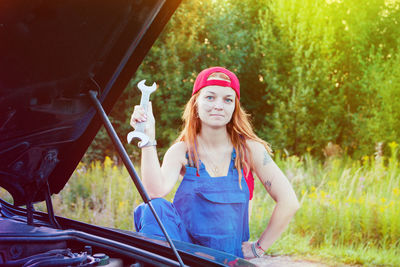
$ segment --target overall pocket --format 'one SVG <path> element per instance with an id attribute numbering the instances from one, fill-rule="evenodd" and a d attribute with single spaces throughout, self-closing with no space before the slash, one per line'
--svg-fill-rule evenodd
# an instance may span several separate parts
<path id="1" fill-rule="evenodd" d="M 197 192 L 195 196 L 195 201 L 193 202 L 191 223 L 188 226 L 189 231 L 196 243 L 216 249 L 225 251 L 230 253 L 237 254 L 237 250 L 241 248 L 242 234 L 244 230 L 245 213 L 247 206 L 248 197 L 243 192 Z"/>

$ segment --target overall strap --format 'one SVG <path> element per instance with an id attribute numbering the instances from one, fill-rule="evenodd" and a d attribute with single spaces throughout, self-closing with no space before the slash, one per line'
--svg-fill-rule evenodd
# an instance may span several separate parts
<path id="1" fill-rule="evenodd" d="M 249 170 L 248 172 L 247 170 L 243 168 L 243 171 L 244 177 L 248 186 L 249 192 L 249 199 L 251 200 L 253 198 L 254 186 L 254 178 L 252 172 Z M 236 152 L 234 147 L 233 150 L 232 155 L 232 159 L 233 161 L 236 157 Z"/>

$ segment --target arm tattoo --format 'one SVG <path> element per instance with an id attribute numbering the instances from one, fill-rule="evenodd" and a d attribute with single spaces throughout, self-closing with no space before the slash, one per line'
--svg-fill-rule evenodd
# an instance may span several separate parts
<path id="1" fill-rule="evenodd" d="M 264 184 L 267 189 L 267 190 L 271 190 L 271 186 L 272 186 L 271 182 L 268 180 L 263 182 L 265 183 Z"/>
<path id="2" fill-rule="evenodd" d="M 264 155 L 263 164 L 264 166 L 273 161 L 272 160 L 272 159 L 267 151 L 268 150 L 264 150 Z M 270 179 L 266 179 L 263 183 L 265 187 L 269 192 L 271 189 L 272 184 Z"/>
<path id="3" fill-rule="evenodd" d="M 272 161 L 272 159 L 266 150 L 265 149 L 264 154 L 263 165 L 265 165 Z"/>

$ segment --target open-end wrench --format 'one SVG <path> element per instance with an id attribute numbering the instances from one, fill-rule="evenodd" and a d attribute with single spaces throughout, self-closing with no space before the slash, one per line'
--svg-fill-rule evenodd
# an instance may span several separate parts
<path id="1" fill-rule="evenodd" d="M 133 139 L 140 139 L 140 141 L 138 145 L 140 148 L 144 146 L 149 142 L 149 138 L 145 133 L 145 126 L 146 122 L 138 122 L 135 126 L 135 130 L 129 133 L 128 132 L 127 139 L 128 143 L 131 143 Z M 154 92 L 158 86 L 154 82 L 152 86 L 146 86 L 145 84 L 146 80 L 143 80 L 138 83 L 138 87 L 142 94 L 141 96 L 140 105 L 144 110 L 146 115 L 149 101 L 150 94 Z"/>

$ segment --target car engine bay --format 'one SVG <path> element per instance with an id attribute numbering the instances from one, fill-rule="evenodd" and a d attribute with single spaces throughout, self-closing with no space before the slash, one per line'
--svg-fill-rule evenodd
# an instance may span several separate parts
<path id="1" fill-rule="evenodd" d="M 0 234 L 2 238 L 0 245 L 0 265 L 3 266 L 133 266 L 145 266 L 143 262 L 127 255 L 123 255 L 116 249 L 118 244 L 112 244 L 115 246 L 110 246 L 102 242 L 101 238 L 92 236 L 82 232 L 71 230 L 64 230 L 54 229 L 44 226 L 32 226 L 14 219 L 0 217 Z"/>

